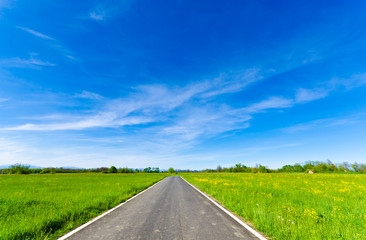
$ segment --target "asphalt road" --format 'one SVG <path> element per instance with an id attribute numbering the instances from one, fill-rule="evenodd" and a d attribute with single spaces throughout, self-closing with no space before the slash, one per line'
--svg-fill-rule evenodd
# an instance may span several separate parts
<path id="1" fill-rule="evenodd" d="M 164 240 L 185 239 L 189 240 L 198 239 L 213 240 L 248 239 L 259 239 L 238 223 L 194 189 L 178 176 L 172 176 L 166 178 L 149 190 L 122 206 L 77 232 L 68 238 L 68 240 L 76 239 L 80 240 L 125 239 L 159 239 Z"/>

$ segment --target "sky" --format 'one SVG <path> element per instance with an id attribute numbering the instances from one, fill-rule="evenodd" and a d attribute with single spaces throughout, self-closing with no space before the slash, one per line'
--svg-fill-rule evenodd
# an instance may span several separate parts
<path id="1" fill-rule="evenodd" d="M 237 163 L 253 166 L 260 164 L 274 169 L 290 164 L 330 160 L 335 163 L 350 162 L 366 163 L 366 2 L 362 0 L 348 1 L 290 1 L 250 0 L 246 1 L 190 0 L 149 1 L 145 0 L 93 0 L 67 1 L 45 0 L 32 1 L 20 0 L 0 0 L 0 165 L 19 163 L 47 167 L 69 166 L 87 168 L 109 166 L 137 168 L 150 167 L 185 169 L 200 169 L 232 166 Z"/>

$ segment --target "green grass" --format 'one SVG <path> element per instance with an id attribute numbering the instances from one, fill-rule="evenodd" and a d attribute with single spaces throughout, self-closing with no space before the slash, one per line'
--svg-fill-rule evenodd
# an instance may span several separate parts
<path id="1" fill-rule="evenodd" d="M 0 175 L 0 239 L 53 239 L 71 230 L 85 222 L 126 200 L 132 196 L 145 189 L 154 183 L 164 178 L 167 174 L 57 174 L 53 175 Z"/>
<path id="2" fill-rule="evenodd" d="M 290 239 L 308 240 L 325 239 L 366 239 L 366 175 L 336 174 L 256 174 L 199 173 L 195 174 L 180 174 L 185 179 L 213 197 L 230 210 L 251 224 L 258 230 L 270 238 L 283 240 Z"/>

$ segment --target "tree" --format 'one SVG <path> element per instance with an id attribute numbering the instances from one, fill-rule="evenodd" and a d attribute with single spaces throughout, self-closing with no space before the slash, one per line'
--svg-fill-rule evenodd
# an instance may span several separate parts
<path id="1" fill-rule="evenodd" d="M 174 167 L 173 169 L 172 167 L 168 169 L 168 173 L 172 174 L 175 173 Z"/>
<path id="2" fill-rule="evenodd" d="M 359 172 L 359 166 L 357 162 L 356 161 L 353 165 L 352 163 L 352 167 L 355 172 Z"/>
<path id="3" fill-rule="evenodd" d="M 108 173 L 117 173 L 118 170 L 117 169 L 115 166 L 111 166 L 108 171 Z"/>
<path id="4" fill-rule="evenodd" d="M 152 169 L 151 167 L 146 167 L 148 168 L 144 168 L 143 171 L 145 173 L 149 173 L 153 170 Z"/>
<path id="5" fill-rule="evenodd" d="M 317 165 L 313 162 L 309 161 L 307 161 L 303 167 L 306 172 L 308 172 L 310 170 L 314 170 L 314 165 Z"/>
<path id="6" fill-rule="evenodd" d="M 343 162 L 342 165 L 345 171 L 346 171 L 350 170 L 350 164 L 347 162 Z"/>
<path id="7" fill-rule="evenodd" d="M 30 166 L 26 165 L 24 165 L 17 163 L 18 164 L 11 165 L 10 169 L 10 173 L 13 174 L 29 174 L 30 172 Z"/>
<path id="8" fill-rule="evenodd" d="M 268 173 L 269 171 L 265 166 L 259 165 L 258 171 L 261 173 Z"/>

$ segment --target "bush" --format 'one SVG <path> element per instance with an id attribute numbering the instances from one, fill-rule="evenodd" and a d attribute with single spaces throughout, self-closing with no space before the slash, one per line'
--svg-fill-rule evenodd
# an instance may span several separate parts
<path id="1" fill-rule="evenodd" d="M 11 165 L 11 167 L 9 171 L 12 174 L 29 174 L 30 172 L 30 166 L 26 165 L 18 164 L 13 164 L 15 165 Z"/>
<path id="2" fill-rule="evenodd" d="M 111 166 L 108 171 L 108 173 L 117 173 L 118 170 L 117 169 L 115 166 Z"/>
<path id="3" fill-rule="evenodd" d="M 258 169 L 259 172 L 262 173 L 268 173 L 269 172 L 269 168 L 268 170 L 265 166 L 260 165 Z"/>

